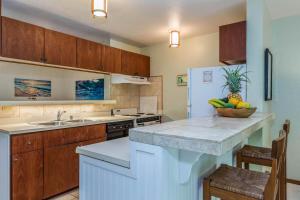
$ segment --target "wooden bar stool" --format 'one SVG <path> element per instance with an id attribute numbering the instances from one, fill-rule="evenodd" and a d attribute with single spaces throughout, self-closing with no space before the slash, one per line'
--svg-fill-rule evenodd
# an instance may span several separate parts
<path id="1" fill-rule="evenodd" d="M 285 154 L 284 156 L 286 145 L 286 132 L 281 130 L 281 136 L 277 139 L 273 141 L 272 146 L 272 151 L 271 155 L 272 159 L 272 168 L 271 173 L 264 173 L 247 170 L 248 169 L 237 168 L 225 165 L 221 165 L 215 172 L 208 177 L 204 179 L 203 187 L 203 200 L 211 200 L 212 196 L 227 200 L 273 200 L 278 198 L 278 184 L 283 165 Z"/>
<path id="2" fill-rule="evenodd" d="M 270 148 L 258 147 L 249 145 L 245 145 L 244 147 L 237 152 L 237 167 L 243 168 L 242 167 L 242 163 L 244 163 L 244 165 L 245 169 L 249 169 L 249 164 L 253 164 L 271 167 L 272 165 L 272 149 Z M 282 177 L 280 183 L 280 200 L 286 200 L 287 198 L 286 189 L 287 191 L 286 173 L 287 175 L 286 168 L 287 170 L 286 163 L 286 154 L 287 150 L 285 147 L 285 158 L 283 162 L 283 166 Z M 289 132 L 290 134 L 290 120 L 286 120 L 283 126 L 283 129 L 286 133 L 288 139 Z M 287 139 L 286 140 L 286 144 L 287 143 Z M 286 145 L 287 148 L 287 144 Z"/>

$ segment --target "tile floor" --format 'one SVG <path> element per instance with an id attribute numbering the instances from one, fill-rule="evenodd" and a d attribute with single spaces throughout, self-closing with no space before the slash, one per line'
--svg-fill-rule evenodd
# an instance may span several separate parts
<path id="1" fill-rule="evenodd" d="M 288 199 L 286 200 L 299 200 L 300 198 L 300 186 L 298 185 L 288 184 Z M 78 190 L 74 190 L 67 193 L 56 197 L 51 199 L 52 200 L 79 200 L 79 195 Z"/>
<path id="2" fill-rule="evenodd" d="M 79 200 L 79 194 L 78 189 L 71 191 L 66 193 L 50 199 L 51 200 Z"/>
<path id="3" fill-rule="evenodd" d="M 288 184 L 288 188 L 287 192 L 288 196 L 287 200 L 299 200 L 300 198 L 300 186 L 298 185 Z"/>

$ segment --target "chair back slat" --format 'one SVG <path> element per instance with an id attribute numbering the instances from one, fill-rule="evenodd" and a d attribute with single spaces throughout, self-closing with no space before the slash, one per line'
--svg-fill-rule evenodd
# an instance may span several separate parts
<path id="1" fill-rule="evenodd" d="M 285 122 L 283 126 L 283 130 L 286 131 L 287 135 L 290 133 L 290 124 L 291 124 L 290 120 L 285 120 Z"/>
<path id="2" fill-rule="evenodd" d="M 270 178 L 268 182 L 266 190 L 267 196 L 274 200 L 276 199 L 278 191 L 278 186 L 280 178 L 280 173 L 283 167 L 283 162 L 285 158 L 286 141 L 287 135 L 286 131 L 282 130 L 281 132 L 280 130 L 280 137 L 276 139 L 272 142 L 272 160 L 273 158 L 272 164 L 272 168 Z"/>

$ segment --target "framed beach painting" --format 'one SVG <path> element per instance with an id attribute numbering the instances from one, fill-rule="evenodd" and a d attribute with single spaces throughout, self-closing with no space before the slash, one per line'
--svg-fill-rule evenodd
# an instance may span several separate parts
<path id="1" fill-rule="evenodd" d="M 104 100 L 104 79 L 96 79 L 92 80 L 84 80 L 76 81 L 76 100 Z"/>
<path id="2" fill-rule="evenodd" d="M 15 97 L 26 97 L 30 98 L 39 97 L 51 97 L 51 81 L 47 80 L 39 80 L 29 79 L 15 78 L 14 82 L 15 84 Z"/>
<path id="3" fill-rule="evenodd" d="M 184 75 L 177 75 L 176 79 L 177 85 L 178 86 L 187 86 L 187 84 L 188 80 L 186 79 L 188 79 L 187 74 L 182 74 Z"/>

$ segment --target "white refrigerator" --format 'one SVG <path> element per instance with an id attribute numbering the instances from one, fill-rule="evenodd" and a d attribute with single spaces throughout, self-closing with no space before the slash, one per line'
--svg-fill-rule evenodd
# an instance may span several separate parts
<path id="1" fill-rule="evenodd" d="M 225 79 L 224 77 L 225 73 L 222 67 L 229 68 L 235 68 L 239 66 L 242 66 L 242 71 L 247 71 L 247 65 L 231 65 L 233 66 L 222 66 L 210 67 L 188 68 L 188 99 L 187 112 L 188 118 L 201 117 L 212 116 L 216 114 L 215 110 L 209 103 L 208 105 L 208 100 L 214 98 L 223 98 L 227 96 L 229 92 L 227 88 L 223 90 L 223 86 L 225 83 Z M 243 83 L 242 88 L 241 96 L 242 96 L 244 100 L 247 100 L 247 83 Z"/>

